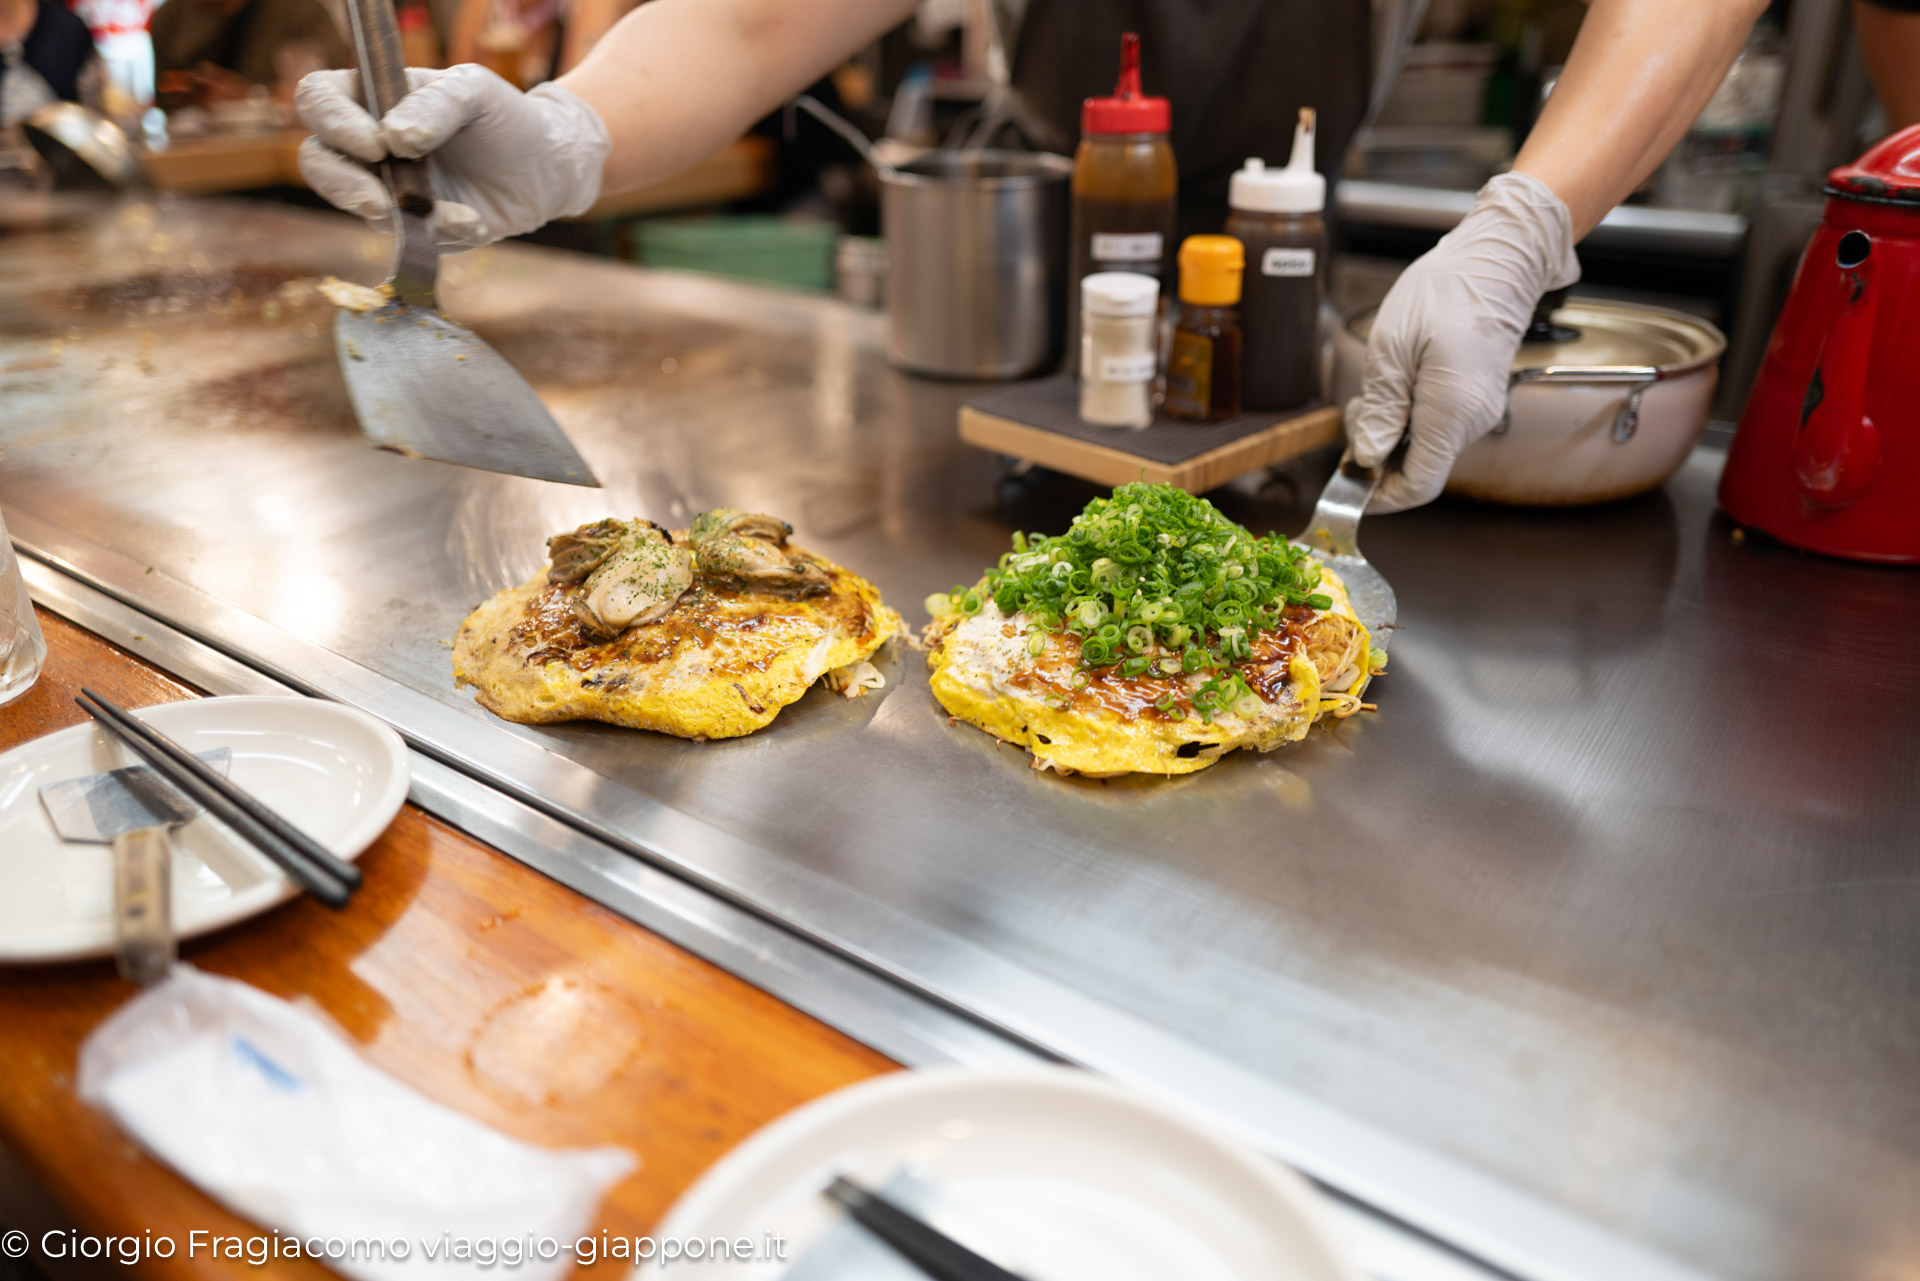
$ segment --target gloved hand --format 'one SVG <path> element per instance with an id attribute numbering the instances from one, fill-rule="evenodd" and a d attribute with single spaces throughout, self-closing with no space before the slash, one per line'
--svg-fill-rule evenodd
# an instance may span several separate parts
<path id="1" fill-rule="evenodd" d="M 524 94 L 494 73 L 473 63 L 445 69 L 408 68 L 409 94 L 377 123 L 364 107 L 360 72 L 328 69 L 304 76 L 295 93 L 295 110 L 316 135 L 303 141 L 298 160 L 310 187 L 333 204 L 370 220 L 385 219 L 392 204 L 380 179 L 366 167 L 390 155 L 414 158 L 430 155 L 435 196 L 434 231 L 442 253 L 471 248 L 540 227 L 554 218 L 584 213 L 597 199 L 611 139 L 601 117 L 576 95 L 550 82 Z"/>
<path id="2" fill-rule="evenodd" d="M 1440 494 L 1457 454 L 1499 424 L 1507 405 L 1511 363 L 1541 295 L 1579 280 L 1569 210 L 1545 183 L 1527 174 L 1509 173 L 1492 178 L 1481 190 L 1468 217 L 1402 274 L 1381 304 L 1370 334 L 1362 393 L 1348 405 L 1347 429 L 1352 457 L 1366 467 L 1383 462 L 1405 434 L 1410 442 L 1399 470 L 1384 476 L 1368 510 L 1385 513 L 1424 504 Z"/>

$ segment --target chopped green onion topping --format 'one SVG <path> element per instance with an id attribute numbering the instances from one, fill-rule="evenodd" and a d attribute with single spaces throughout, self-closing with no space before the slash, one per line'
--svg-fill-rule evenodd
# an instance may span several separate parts
<path id="1" fill-rule="evenodd" d="M 989 597 L 1008 616 L 1023 612 L 1052 631 L 1068 630 L 1081 638 L 1080 670 L 1089 671 L 1119 665 L 1126 676 L 1139 675 L 1177 660 L 1182 674 L 1208 673 L 1192 704 L 1204 721 L 1253 693 L 1232 666 L 1250 655 L 1260 632 L 1280 629 L 1288 606 L 1331 607 L 1331 598 L 1318 591 L 1322 570 L 1306 549 L 1278 537 L 1257 538 L 1202 499 L 1165 485 L 1137 483 L 1117 487 L 1111 497 L 1091 501 L 1064 535 L 1016 534 L 1009 550 L 975 587 L 955 587 L 944 611 L 933 610 L 938 598 L 928 598 L 929 613 L 976 613 Z"/>

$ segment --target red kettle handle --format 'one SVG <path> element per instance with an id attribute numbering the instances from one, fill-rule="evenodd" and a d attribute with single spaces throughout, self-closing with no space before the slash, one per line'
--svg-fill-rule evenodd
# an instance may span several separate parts
<path id="1" fill-rule="evenodd" d="M 1857 501 L 1871 488 L 1880 461 L 1881 443 L 1877 426 L 1865 415 L 1864 406 L 1878 293 L 1871 264 L 1872 241 L 1864 232 L 1850 231 L 1841 237 L 1836 257 L 1841 273 L 1841 297 L 1803 406 L 1801 427 L 1791 455 L 1795 480 L 1804 497 L 1822 505 L 1841 506 Z"/>

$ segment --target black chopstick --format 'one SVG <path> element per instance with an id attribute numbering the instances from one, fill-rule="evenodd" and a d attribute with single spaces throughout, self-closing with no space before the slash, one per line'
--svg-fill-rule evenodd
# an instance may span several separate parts
<path id="1" fill-rule="evenodd" d="M 222 774 L 212 769 L 161 732 L 97 692 L 83 687 L 82 693 L 141 737 L 163 751 L 265 827 L 333 877 L 351 888 L 358 888 L 364 878 L 359 868 L 335 855 Z"/>
<path id="2" fill-rule="evenodd" d="M 261 851 L 322 902 L 335 909 L 345 907 L 353 885 L 330 867 L 339 860 L 242 790 L 185 752 L 180 746 L 97 692 L 84 688 L 77 704 L 148 763 L 156 772 Z"/>
<path id="3" fill-rule="evenodd" d="M 1024 1281 L 1020 1277 L 979 1255 L 891 1201 L 842 1177 L 836 1177 L 826 1190 L 828 1196 L 847 1209 L 852 1218 L 935 1281 Z"/>
<path id="4" fill-rule="evenodd" d="M 363 880 L 360 871 L 331 853 L 233 783 L 204 764 L 166 736 L 100 694 L 84 687 L 77 704 L 142 758 L 160 775 L 261 851 L 322 902 L 335 909 L 344 907 L 353 889 Z"/>

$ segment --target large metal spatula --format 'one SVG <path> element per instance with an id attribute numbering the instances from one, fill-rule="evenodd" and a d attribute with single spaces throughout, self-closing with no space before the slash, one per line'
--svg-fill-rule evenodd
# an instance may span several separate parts
<path id="1" fill-rule="evenodd" d="M 1386 632 L 1397 620 L 1397 598 L 1383 576 L 1369 564 L 1357 547 L 1358 523 L 1379 482 L 1382 468 L 1363 468 L 1344 455 L 1321 495 L 1308 527 L 1292 541 L 1307 547 L 1320 561 L 1335 572 L 1345 584 L 1354 611 L 1381 649 L 1387 646 Z"/>
<path id="2" fill-rule="evenodd" d="M 338 311 L 335 340 L 350 396 L 363 430 L 377 445 L 403 453 L 486 470 L 584 486 L 598 486 L 592 472 L 526 381 L 480 338 L 436 310 L 437 251 L 430 224 L 433 202 L 430 174 L 424 161 L 391 159 L 383 163 L 383 177 L 395 200 L 396 268 L 389 283 L 394 300 L 372 311 Z M 348 8 L 369 111 L 381 118 L 408 93 L 395 11 L 389 0 L 350 0 Z"/>

